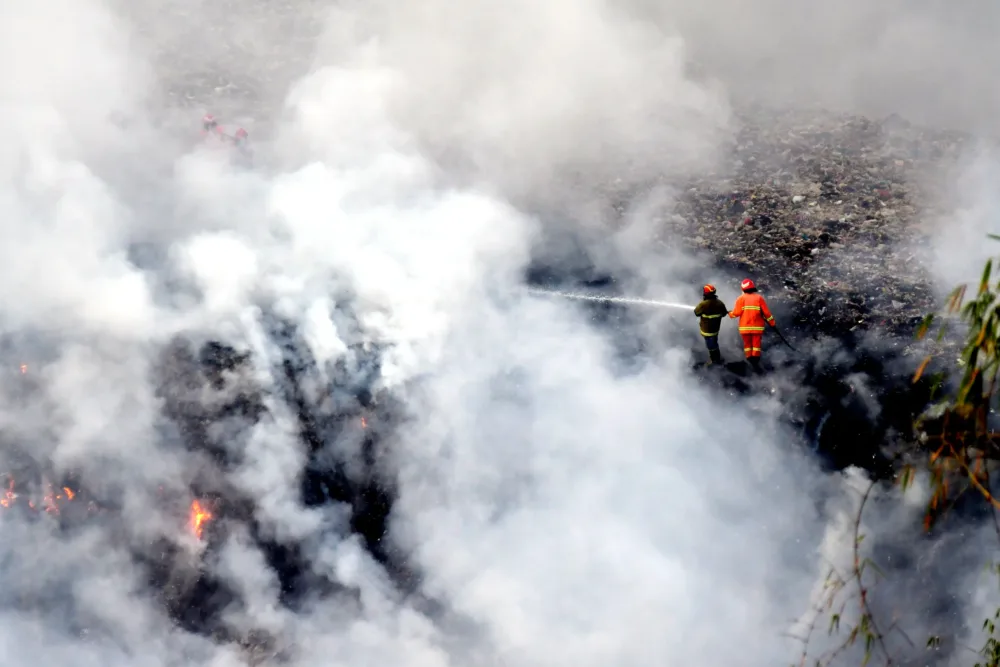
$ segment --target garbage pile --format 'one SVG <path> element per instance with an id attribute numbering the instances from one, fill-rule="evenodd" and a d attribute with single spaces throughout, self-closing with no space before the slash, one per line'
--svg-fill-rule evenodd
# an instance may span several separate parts
<path id="1" fill-rule="evenodd" d="M 921 212 L 927 213 L 930 199 L 926 176 L 959 157 L 970 139 L 959 134 L 918 128 L 893 115 L 880 121 L 820 112 L 781 112 L 770 110 L 746 113 L 734 147 L 730 173 L 701 175 L 687 182 L 674 215 L 665 221 L 671 235 L 693 249 L 715 256 L 722 264 L 758 279 L 758 284 L 774 301 L 792 302 L 800 325 L 834 335 L 866 329 L 905 335 L 936 305 L 918 249 L 922 246 L 919 224 Z"/>

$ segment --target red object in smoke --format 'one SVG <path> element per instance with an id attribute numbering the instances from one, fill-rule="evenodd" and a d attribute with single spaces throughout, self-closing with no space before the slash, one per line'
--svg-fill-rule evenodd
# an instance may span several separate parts
<path id="1" fill-rule="evenodd" d="M 755 289 L 755 284 L 752 280 L 748 278 L 749 279 L 744 279 L 741 283 L 741 289 L 744 291 Z"/>
<path id="2" fill-rule="evenodd" d="M 232 135 L 222 126 L 212 114 L 207 114 L 203 117 L 201 136 L 206 145 L 216 148 L 227 148 L 232 151 L 231 156 L 239 163 L 245 165 L 252 163 L 252 152 L 249 145 L 249 134 L 245 128 L 238 127 Z"/>
<path id="3" fill-rule="evenodd" d="M 703 288 L 703 295 L 708 296 L 716 293 L 716 288 L 710 284 L 706 284 Z"/>
<path id="4" fill-rule="evenodd" d="M 205 114 L 202 119 L 202 127 L 201 136 L 204 138 L 211 137 L 220 138 L 224 137 L 224 133 L 217 120 L 212 114 Z"/>

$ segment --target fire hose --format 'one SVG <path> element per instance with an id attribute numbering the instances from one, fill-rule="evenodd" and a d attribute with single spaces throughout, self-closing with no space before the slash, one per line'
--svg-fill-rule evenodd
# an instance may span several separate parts
<path id="1" fill-rule="evenodd" d="M 678 303 L 653 300 L 628 297 L 618 297 L 582 294 L 556 291 L 534 288 L 528 288 L 528 292 L 541 295 L 554 296 L 571 299 L 595 301 L 600 302 L 621 303 L 639 305 L 645 305 L 655 307 L 664 307 L 693 310 L 694 306 Z"/>
<path id="2" fill-rule="evenodd" d="M 797 352 L 797 349 L 791 345 L 789 341 L 785 337 L 779 329 L 775 326 L 776 327 L 772 327 L 775 332 L 781 340 L 787 347 L 793 351 Z"/>

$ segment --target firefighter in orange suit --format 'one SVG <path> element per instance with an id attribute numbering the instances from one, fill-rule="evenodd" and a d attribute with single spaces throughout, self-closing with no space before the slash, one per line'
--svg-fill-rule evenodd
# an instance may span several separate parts
<path id="1" fill-rule="evenodd" d="M 750 279 L 744 279 L 741 284 L 742 293 L 737 299 L 733 309 L 729 314 L 729 318 L 739 318 L 738 327 L 743 341 L 745 354 L 748 361 L 755 370 L 759 370 L 762 349 L 762 340 L 765 327 L 765 322 L 772 327 L 776 326 L 774 319 L 764 298 L 757 291 L 754 282 Z"/>

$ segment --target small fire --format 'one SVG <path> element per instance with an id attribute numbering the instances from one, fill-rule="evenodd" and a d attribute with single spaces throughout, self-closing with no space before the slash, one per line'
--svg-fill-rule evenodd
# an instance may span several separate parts
<path id="1" fill-rule="evenodd" d="M 0 506 L 7 508 L 11 507 L 16 502 L 17 496 L 15 489 L 15 480 L 10 477 L 7 487 L 0 498 Z"/>
<path id="2" fill-rule="evenodd" d="M 361 417 L 360 421 L 362 429 L 363 428 L 367 428 L 367 421 L 365 417 Z"/>
<path id="3" fill-rule="evenodd" d="M 59 514 L 61 501 L 66 500 L 71 501 L 75 498 L 75 493 L 67 487 L 63 487 L 57 490 L 46 483 L 47 490 L 43 498 L 44 511 L 53 514 Z"/>
<path id="4" fill-rule="evenodd" d="M 45 492 L 41 499 L 41 503 L 37 503 L 30 497 L 25 498 L 27 506 L 31 509 L 36 510 L 43 509 L 46 513 L 59 514 L 61 505 L 65 501 L 73 501 L 77 493 L 67 486 L 57 488 L 46 482 L 44 484 Z M 16 479 L 8 474 L 6 487 L 0 493 L 0 508 L 10 508 L 16 505 L 22 496 L 16 489 Z"/>
<path id="5" fill-rule="evenodd" d="M 58 514 L 60 510 L 61 501 L 67 500 L 72 501 L 76 494 L 68 487 L 63 487 L 56 489 L 46 482 L 47 491 L 43 498 L 44 507 L 46 512 Z"/>
<path id="6" fill-rule="evenodd" d="M 190 526 L 195 535 L 201 540 L 205 525 L 213 518 L 213 514 L 196 499 L 192 503 L 190 513 Z"/>
<path id="7" fill-rule="evenodd" d="M 57 496 L 51 492 L 47 492 L 43 498 L 44 510 L 49 513 L 59 513 L 59 508 L 57 502 Z"/>
<path id="8" fill-rule="evenodd" d="M 6 484 L 0 483 L 0 509 L 13 508 L 17 506 L 26 507 L 37 512 L 59 515 L 65 504 L 76 500 L 79 493 L 68 486 L 59 487 L 43 480 L 41 486 L 45 493 L 36 494 L 22 491 L 13 475 L 0 473 L 0 479 L 6 478 Z M 190 507 L 189 524 L 191 530 L 198 539 L 202 539 L 206 526 L 215 517 L 207 504 L 199 500 L 193 500 Z M 105 510 L 91 500 L 83 499 L 89 514 Z"/>
<path id="9" fill-rule="evenodd" d="M 28 369 L 28 365 L 26 364 L 21 364 L 20 366 L 20 370 L 21 374 L 26 374 Z"/>

